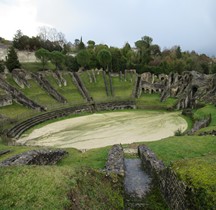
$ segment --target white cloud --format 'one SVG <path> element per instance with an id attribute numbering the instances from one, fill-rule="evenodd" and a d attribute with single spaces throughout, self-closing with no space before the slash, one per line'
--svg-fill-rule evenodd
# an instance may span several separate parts
<path id="1" fill-rule="evenodd" d="M 38 26 L 46 25 L 55 28 L 65 34 L 67 40 L 71 41 L 82 36 L 84 41 L 91 39 L 98 43 L 103 42 L 113 46 L 122 46 L 127 40 L 132 44 L 143 36 L 148 35 L 152 37 L 156 43 L 162 47 L 171 47 L 174 45 L 181 45 L 183 50 L 197 50 L 201 49 L 206 53 L 213 48 L 216 42 L 216 16 L 214 10 L 216 4 L 216 0 L 162 0 L 111 0 L 107 1 L 95 0 L 37 0 L 0 0 L 0 25 L 1 27 L 0 36 L 11 39 L 17 30 L 21 29 L 23 33 L 29 36 L 38 34 Z"/>
<path id="2" fill-rule="evenodd" d="M 4 2 L 0 2 L 0 18 L 1 32 L 0 36 L 11 40 L 18 29 L 21 29 L 23 33 L 29 36 L 32 36 L 37 34 L 37 27 L 42 24 L 38 23 L 36 19 L 37 15 L 36 0 L 18 0 L 16 1 L 10 1 L 6 3 Z"/>

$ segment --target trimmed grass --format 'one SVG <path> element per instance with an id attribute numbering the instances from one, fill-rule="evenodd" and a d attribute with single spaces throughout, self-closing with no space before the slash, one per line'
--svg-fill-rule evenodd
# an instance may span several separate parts
<path id="1" fill-rule="evenodd" d="M 33 72 L 39 72 L 37 71 L 42 70 L 42 66 L 41 62 L 31 62 L 27 63 L 21 63 L 22 68 L 28 71 Z M 48 62 L 45 66 L 46 69 L 54 70 L 55 68 L 55 66 L 50 62 Z"/>
<path id="2" fill-rule="evenodd" d="M 76 180 L 72 177 L 75 176 L 73 169 L 69 167 L 47 166 L 20 166 L 18 167 L 7 167 L 0 171 L 0 175 L 1 179 L 0 186 L 1 190 L 0 197 L 0 203 L 1 209 L 53 209 L 62 209 L 71 202 L 67 199 L 67 194 L 73 185 Z"/>
<path id="3" fill-rule="evenodd" d="M 119 77 L 112 77 L 112 80 L 114 92 L 114 96 L 120 99 L 123 99 L 128 98 L 132 96 L 132 92 L 135 84 L 134 85 L 135 81 L 135 76 L 134 74 L 131 78 L 126 80 L 120 81 Z"/>
<path id="4" fill-rule="evenodd" d="M 10 118 L 15 118 L 19 120 L 21 115 L 23 118 L 24 114 L 26 116 L 32 115 L 31 114 L 36 111 L 34 111 L 14 102 L 13 101 L 13 105 L 6 106 L 4 107 L 0 107 L 0 114 L 4 115 Z"/>
<path id="5" fill-rule="evenodd" d="M 65 86 L 59 87 L 56 80 L 51 74 L 48 76 L 46 78 L 55 89 L 63 96 L 67 99 L 68 103 L 72 105 L 74 104 L 78 104 L 86 102 L 84 100 L 78 91 L 75 85 L 73 84 L 71 76 L 66 72 L 62 72 L 63 74 L 64 79 L 67 81 L 67 86 Z"/>
<path id="6" fill-rule="evenodd" d="M 155 142 L 145 142 L 145 144 L 157 154 L 158 158 L 163 160 L 166 165 L 168 165 L 172 162 L 182 159 L 186 160 L 184 159 L 199 157 L 203 156 L 216 154 L 216 141 L 215 137 L 211 136 L 207 137 L 195 136 L 173 136 L 175 137 L 171 137 Z"/>
<path id="7" fill-rule="evenodd" d="M 96 102 L 101 101 L 107 100 L 107 98 L 108 98 L 106 94 L 104 82 L 103 81 L 102 73 L 101 71 L 98 75 L 97 72 L 95 75 L 96 79 L 96 83 L 92 82 L 91 84 L 90 81 L 87 71 L 85 71 L 81 73 L 80 76 L 88 91 L 89 91 L 90 97 L 91 95 Z M 91 72 L 90 70 L 89 72 Z"/>
<path id="8" fill-rule="evenodd" d="M 159 94 L 156 94 L 142 93 L 141 97 L 138 99 L 136 99 L 137 107 L 143 109 L 167 109 L 171 108 L 175 105 L 176 101 L 177 100 L 173 98 L 169 98 L 164 102 L 160 102 L 160 98 Z"/>

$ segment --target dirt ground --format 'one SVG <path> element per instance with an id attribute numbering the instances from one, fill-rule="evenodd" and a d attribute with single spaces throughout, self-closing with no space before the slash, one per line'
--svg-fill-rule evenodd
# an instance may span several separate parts
<path id="1" fill-rule="evenodd" d="M 124 144 L 136 142 L 155 141 L 174 135 L 174 132 L 179 129 L 183 132 L 187 127 L 187 122 L 180 116 L 179 112 L 170 112 L 172 113 L 157 111 L 142 111 L 137 111 L 112 112 L 104 113 L 100 113 L 68 119 L 52 123 L 38 129 L 33 130 L 30 134 L 21 138 L 16 142 L 20 144 L 47 146 L 53 146 L 61 148 L 67 148 L 71 147 L 83 150 L 84 149 L 89 149 L 102 147 L 115 144 Z"/>

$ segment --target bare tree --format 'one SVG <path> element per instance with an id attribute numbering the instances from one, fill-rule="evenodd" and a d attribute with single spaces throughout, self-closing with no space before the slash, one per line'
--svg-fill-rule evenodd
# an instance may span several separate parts
<path id="1" fill-rule="evenodd" d="M 53 28 L 46 26 L 43 26 L 39 27 L 39 34 L 38 34 L 40 38 L 44 41 L 47 41 L 48 40 L 52 42 L 57 42 L 62 48 L 67 42 L 65 36 L 62 32 L 58 32 L 55 28 Z"/>

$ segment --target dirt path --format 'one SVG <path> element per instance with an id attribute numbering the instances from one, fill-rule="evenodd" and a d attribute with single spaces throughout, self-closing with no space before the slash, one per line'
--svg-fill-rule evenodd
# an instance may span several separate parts
<path id="1" fill-rule="evenodd" d="M 125 111 L 123 112 L 119 112 L 99 113 L 65 120 L 52 123 L 35 130 L 27 136 L 21 138 L 16 142 L 23 144 L 30 145 L 53 146 L 61 148 L 72 147 L 79 149 L 87 149 L 103 147 L 109 145 L 148 141 L 153 141 L 172 136 L 177 129 L 181 129 L 183 132 L 187 127 L 187 122 L 180 116 L 179 112 L 171 112 L 173 113 L 154 111 Z"/>

